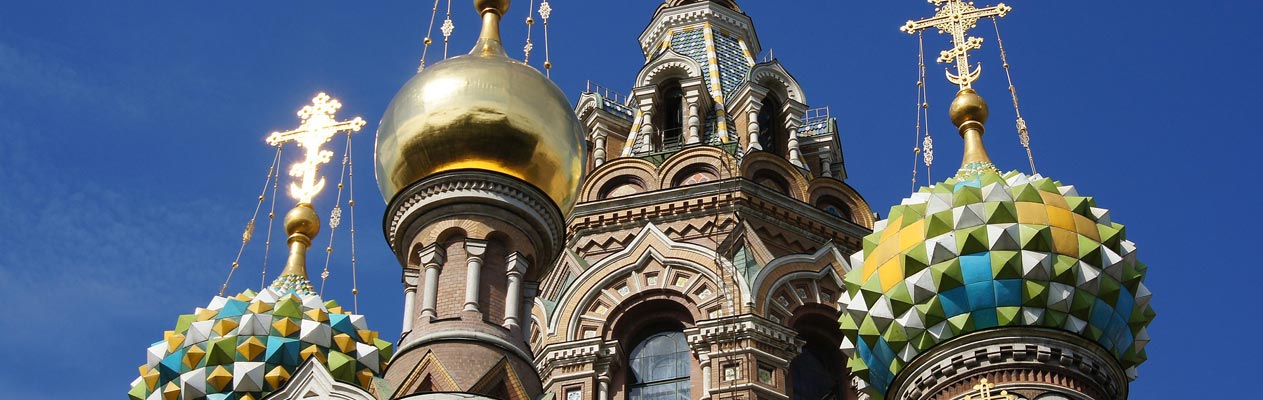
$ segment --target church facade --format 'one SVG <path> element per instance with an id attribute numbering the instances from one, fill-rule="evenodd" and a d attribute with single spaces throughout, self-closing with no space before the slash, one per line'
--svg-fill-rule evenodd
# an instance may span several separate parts
<path id="1" fill-rule="evenodd" d="M 882 220 L 850 184 L 837 122 L 825 108 L 814 108 L 787 66 L 774 59 L 755 59 L 762 49 L 753 20 L 732 0 L 666 0 L 638 39 L 645 61 L 626 96 L 593 84 L 572 104 L 546 76 L 504 54 L 498 27 L 509 0 L 476 0 L 484 28 L 472 52 L 427 67 L 404 85 L 384 115 L 377 137 L 377 180 L 388 205 L 382 232 L 402 267 L 404 330 L 393 347 L 368 330 L 363 319 L 313 295 L 303 266 L 306 248 L 320 228 L 307 197 L 285 221 L 291 244 L 290 266 L 271 288 L 213 300 L 155 345 L 130 394 L 133 399 L 255 398 L 587 400 L 704 399 L 1003 399 L 1125 399 L 1154 317 L 1134 246 L 1096 201 L 1055 180 L 995 169 L 982 145 L 988 106 L 971 87 L 966 48 L 959 48 L 965 71 L 950 115 L 967 146 L 959 174 L 912 195 Z M 958 24 L 988 12 L 1004 16 L 1007 6 L 976 9 L 958 0 L 933 0 L 941 7 L 932 24 Z"/>

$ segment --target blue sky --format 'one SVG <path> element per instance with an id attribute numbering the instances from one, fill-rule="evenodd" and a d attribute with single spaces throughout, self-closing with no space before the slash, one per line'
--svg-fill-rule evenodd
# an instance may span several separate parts
<path id="1" fill-rule="evenodd" d="M 145 348 L 174 326 L 176 317 L 208 302 L 224 280 L 273 154 L 263 140 L 267 133 L 298 125 L 293 113 L 321 89 L 345 102 L 343 116 L 360 115 L 371 122 L 355 143 L 360 310 L 388 338 L 398 337 L 402 300 L 398 266 L 378 232 L 384 205 L 372 179 L 372 131 L 396 90 L 415 72 L 432 3 L 425 1 L 340 2 L 291 0 L 262 2 L 24 2 L 6 5 L 0 15 L 0 226 L 0 340 L 7 345 L 0 362 L 0 386 L 13 398 L 55 399 L 121 397 L 144 359 Z M 1259 193 L 1257 105 L 1259 46 L 1250 29 L 1263 9 L 1257 2 L 1114 2 L 1013 0 L 1014 13 L 1000 22 L 1041 173 L 1071 184 L 1112 210 L 1151 267 L 1148 280 L 1159 316 L 1151 329 L 1150 359 L 1131 388 L 1134 399 L 1228 397 L 1252 381 L 1251 361 L 1261 356 L 1250 335 L 1260 328 L 1251 297 L 1260 278 L 1250 236 Z M 915 119 L 916 39 L 896 30 L 905 21 L 934 13 L 924 1 L 819 2 L 746 0 L 740 3 L 754 18 L 764 49 L 771 49 L 805 88 L 811 107 L 829 106 L 839 121 L 850 181 L 876 209 L 883 212 L 909 193 Z M 589 79 L 626 93 L 643 59 L 635 42 L 657 2 L 555 0 L 552 24 L 554 79 L 573 100 Z M 975 57 L 985 66 L 979 90 L 993 105 L 986 143 L 1001 168 L 1027 170 L 989 23 L 975 32 L 987 41 Z M 944 115 L 954 89 L 941 76 L 942 65 L 929 65 L 932 128 L 937 140 L 935 180 L 945 179 L 959 162 L 960 142 Z M 456 0 L 452 55 L 471 48 L 477 23 L 468 1 Z M 261 230 L 230 287 L 231 293 L 260 286 Z M 351 304 L 349 255 L 336 251 L 326 296 Z M 527 2 L 518 0 L 505 26 L 510 51 L 519 54 Z M 931 59 L 948 46 L 946 37 L 931 33 L 925 42 Z M 316 206 L 325 214 L 333 201 L 328 189 Z M 279 249 L 270 269 L 280 270 Z"/>

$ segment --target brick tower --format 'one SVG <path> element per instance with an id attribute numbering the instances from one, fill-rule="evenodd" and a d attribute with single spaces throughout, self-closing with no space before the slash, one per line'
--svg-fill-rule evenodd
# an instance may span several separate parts
<path id="1" fill-rule="evenodd" d="M 592 84 L 578 101 L 577 112 L 591 147 L 589 173 L 567 225 L 564 248 L 551 272 L 542 277 L 529 324 L 530 341 L 545 393 L 566 400 L 852 398 L 838 323 L 847 255 L 857 250 L 875 219 L 866 202 L 845 181 L 847 176 L 836 122 L 825 109 L 809 108 L 804 90 L 777 59 L 756 59 L 762 50 L 752 20 L 735 2 L 671 0 L 659 7 L 639 39 L 646 63 L 631 80 L 629 97 Z"/>

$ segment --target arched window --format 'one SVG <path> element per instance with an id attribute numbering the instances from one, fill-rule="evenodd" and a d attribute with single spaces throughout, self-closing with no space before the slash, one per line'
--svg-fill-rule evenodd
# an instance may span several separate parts
<path id="1" fill-rule="evenodd" d="M 674 330 L 654 334 L 644 339 L 629 353 L 628 400 L 689 400 L 690 390 L 690 359 L 689 349 L 683 332 Z"/>
<path id="2" fill-rule="evenodd" d="M 847 399 L 847 385 L 846 372 L 843 367 L 846 363 L 838 347 L 837 323 L 819 315 L 806 315 L 795 323 L 795 329 L 800 333 L 799 337 L 805 341 L 802 352 L 790 362 L 790 377 L 792 384 L 792 399 L 815 400 Z"/>
<path id="3" fill-rule="evenodd" d="M 788 138 L 784 133 L 784 124 L 778 117 L 782 106 L 779 100 L 774 96 L 769 96 L 764 99 L 758 116 L 759 134 L 759 143 L 764 151 L 784 157 L 784 150 L 787 145 Z"/>
<path id="4" fill-rule="evenodd" d="M 853 212 L 846 202 L 832 196 L 823 196 L 819 201 L 817 207 L 825 212 L 835 216 L 849 221 L 853 221 Z"/>
<path id="5" fill-rule="evenodd" d="M 668 150 L 680 147 L 683 143 L 682 139 L 685 119 L 684 111 L 684 95 L 680 82 L 676 80 L 670 80 L 659 86 L 658 90 L 661 95 L 662 105 L 660 113 L 661 117 L 659 126 L 661 134 L 656 145 L 659 150 Z"/>

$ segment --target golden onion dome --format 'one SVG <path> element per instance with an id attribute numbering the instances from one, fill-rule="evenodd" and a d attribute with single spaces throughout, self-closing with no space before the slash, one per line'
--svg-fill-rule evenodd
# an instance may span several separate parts
<path id="1" fill-rule="evenodd" d="M 509 0 L 476 0 L 475 5 L 484 18 L 480 40 L 470 54 L 456 57 L 429 66 L 408 81 L 393 99 L 379 126 L 376 143 L 376 174 L 382 194 L 388 201 L 409 185 L 440 172 L 465 169 L 483 170 L 506 174 L 530 183 L 548 195 L 564 213 L 568 213 L 576 201 L 586 159 L 583 131 L 569 101 L 555 84 L 534 68 L 507 56 L 500 41 L 498 22 L 509 6 Z"/>

